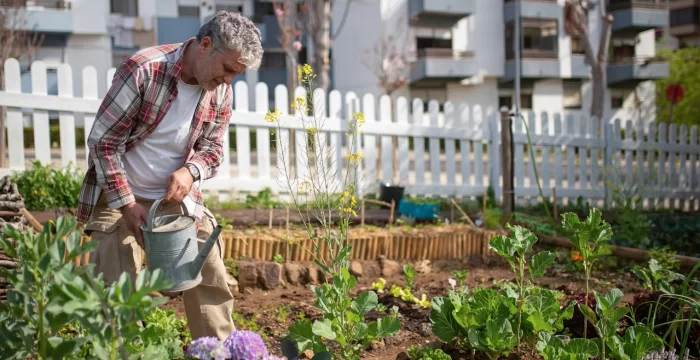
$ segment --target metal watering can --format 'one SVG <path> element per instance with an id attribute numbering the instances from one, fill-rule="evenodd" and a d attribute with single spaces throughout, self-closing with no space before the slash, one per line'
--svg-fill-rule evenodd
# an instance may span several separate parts
<path id="1" fill-rule="evenodd" d="M 202 281 L 201 270 L 206 259 L 213 247 L 223 227 L 219 224 L 206 241 L 197 238 L 195 223 L 195 217 L 189 214 L 187 207 L 181 204 L 184 214 L 176 214 L 157 216 L 155 215 L 163 199 L 158 199 L 151 206 L 146 224 L 140 225 L 143 236 L 147 266 L 151 269 L 160 268 L 166 280 L 173 281 L 174 285 L 162 292 L 175 293 L 194 288 Z M 199 251 L 198 242 L 204 242 L 203 248 Z"/>

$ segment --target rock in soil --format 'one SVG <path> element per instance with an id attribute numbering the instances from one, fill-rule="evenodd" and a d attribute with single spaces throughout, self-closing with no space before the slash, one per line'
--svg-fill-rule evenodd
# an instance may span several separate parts
<path id="1" fill-rule="evenodd" d="M 380 260 L 380 264 L 382 271 L 382 276 L 385 277 L 390 277 L 394 275 L 399 274 L 401 270 L 401 266 L 400 265 L 397 261 L 385 259 Z"/>
<path id="2" fill-rule="evenodd" d="M 368 261 L 370 262 L 366 262 L 363 266 L 363 276 L 369 279 L 374 279 L 378 277 L 381 273 L 381 271 L 380 267 L 378 263 L 374 261 Z"/>
<path id="3" fill-rule="evenodd" d="M 363 275 L 363 265 L 358 261 L 351 261 L 349 269 L 350 274 L 356 277 L 362 277 Z"/>
<path id="4" fill-rule="evenodd" d="M 303 266 L 299 264 L 289 263 L 284 263 L 284 269 L 286 278 L 290 285 L 298 285 L 300 281 L 302 272 Z"/>
<path id="5" fill-rule="evenodd" d="M 279 287 L 281 281 L 282 269 L 282 265 L 278 263 L 274 262 L 266 262 L 258 264 L 259 269 L 258 270 L 259 283 L 264 290 L 271 290 Z"/>
<path id="6" fill-rule="evenodd" d="M 258 282 L 258 271 L 255 263 L 250 261 L 242 261 L 237 263 L 238 275 L 238 285 L 240 290 L 244 291 L 248 289 L 253 289 L 257 288 Z"/>

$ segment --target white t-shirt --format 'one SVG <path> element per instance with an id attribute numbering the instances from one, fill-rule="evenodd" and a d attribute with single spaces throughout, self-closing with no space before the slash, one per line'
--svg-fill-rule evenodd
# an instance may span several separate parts
<path id="1" fill-rule="evenodd" d="M 123 155 L 123 162 L 128 183 L 134 195 L 149 199 L 159 199 L 165 196 L 168 177 L 184 165 L 185 157 L 185 150 L 190 138 L 192 120 L 203 89 L 198 85 L 189 85 L 178 79 L 178 92 L 165 116 L 153 132 L 144 141 Z"/>

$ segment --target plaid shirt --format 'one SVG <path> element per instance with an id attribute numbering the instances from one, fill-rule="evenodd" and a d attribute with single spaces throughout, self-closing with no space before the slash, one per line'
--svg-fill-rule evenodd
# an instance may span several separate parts
<path id="1" fill-rule="evenodd" d="M 190 38 L 185 43 L 156 46 L 140 50 L 122 62 L 117 69 L 111 86 L 101 104 L 88 139 L 89 166 L 80 191 L 77 213 L 77 221 L 88 222 L 94 208 L 103 190 L 109 208 L 117 209 L 135 200 L 130 188 L 122 163 L 122 155 L 132 149 L 153 132 L 164 117 L 177 93 L 177 85 L 182 69 L 182 57 L 176 57 L 177 49 L 189 45 L 195 38 Z M 200 182 L 215 176 L 223 157 L 223 136 L 228 128 L 232 110 L 232 92 L 230 84 L 222 84 L 214 91 L 203 91 L 192 121 L 190 139 L 184 153 L 186 163 L 195 165 L 200 170 Z M 192 186 L 189 196 L 196 204 L 193 215 L 200 220 L 203 215 L 203 202 L 201 192 L 197 186 Z"/>

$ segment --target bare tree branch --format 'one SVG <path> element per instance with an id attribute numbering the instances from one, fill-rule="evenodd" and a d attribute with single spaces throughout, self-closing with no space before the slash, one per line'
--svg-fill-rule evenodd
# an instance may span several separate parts
<path id="1" fill-rule="evenodd" d="M 341 32 L 346 22 L 349 12 L 350 5 L 352 4 L 353 0 L 346 0 L 345 6 L 338 26 L 331 36 L 330 39 L 331 43 L 334 41 Z"/>

